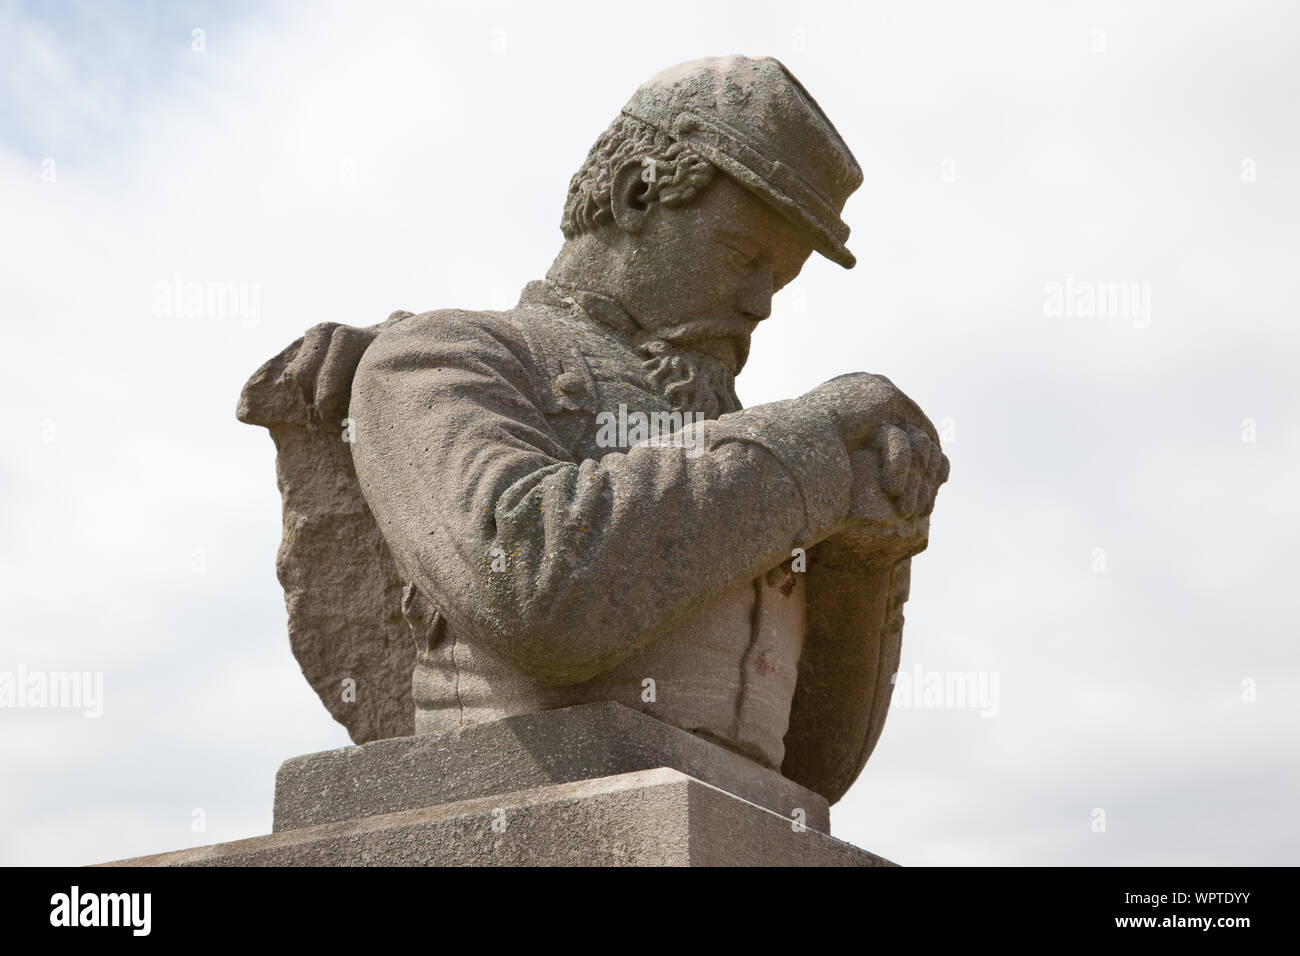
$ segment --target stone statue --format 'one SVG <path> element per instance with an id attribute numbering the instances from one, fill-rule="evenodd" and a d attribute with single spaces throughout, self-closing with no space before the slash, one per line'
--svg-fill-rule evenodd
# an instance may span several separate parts
<path id="1" fill-rule="evenodd" d="M 898 660 L 911 557 L 925 548 L 934 496 L 949 473 L 937 433 L 922 411 L 884 376 L 843 375 L 795 398 L 743 410 L 734 388 L 754 331 L 768 318 L 773 294 L 795 279 L 813 250 L 851 269 L 841 209 L 863 174 L 839 133 L 801 84 L 775 59 L 732 56 L 687 62 L 657 75 L 637 90 L 572 178 L 561 222 L 565 242 L 544 280 L 528 283 L 516 307 L 503 312 L 398 312 L 372 328 L 319 324 L 256 372 L 240 396 L 239 419 L 271 429 L 285 509 L 278 572 L 286 593 L 292 646 L 311 684 L 356 741 L 442 732 L 498 718 L 602 700 L 617 701 L 719 744 L 836 801 L 857 777 L 882 731 Z"/>

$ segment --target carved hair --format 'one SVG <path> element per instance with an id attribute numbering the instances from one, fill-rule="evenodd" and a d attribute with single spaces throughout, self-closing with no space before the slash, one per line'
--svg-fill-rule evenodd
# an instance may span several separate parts
<path id="1" fill-rule="evenodd" d="M 611 206 L 614 173 L 627 161 L 640 157 L 644 168 L 653 163 L 653 176 L 643 175 L 646 182 L 645 200 L 653 199 L 669 207 L 689 204 L 712 180 L 716 171 L 713 166 L 683 143 L 643 122 L 621 114 L 599 138 L 590 151 L 582 167 L 572 178 L 561 224 L 566 240 L 597 230 L 600 226 L 613 221 Z"/>

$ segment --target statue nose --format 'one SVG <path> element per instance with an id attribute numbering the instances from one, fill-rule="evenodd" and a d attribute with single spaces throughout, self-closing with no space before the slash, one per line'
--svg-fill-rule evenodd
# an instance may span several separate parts
<path id="1" fill-rule="evenodd" d="M 770 275 L 764 280 L 755 279 L 742 292 L 737 303 L 740 314 L 747 319 L 760 322 L 770 316 L 773 290 Z"/>

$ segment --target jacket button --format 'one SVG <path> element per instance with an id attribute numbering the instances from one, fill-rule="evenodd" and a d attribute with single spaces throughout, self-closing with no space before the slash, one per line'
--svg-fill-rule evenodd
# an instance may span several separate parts
<path id="1" fill-rule="evenodd" d="M 585 387 L 585 383 L 583 379 L 579 374 L 572 372 L 564 372 L 555 379 L 555 386 L 563 393 L 567 395 L 575 395 L 583 391 Z"/>

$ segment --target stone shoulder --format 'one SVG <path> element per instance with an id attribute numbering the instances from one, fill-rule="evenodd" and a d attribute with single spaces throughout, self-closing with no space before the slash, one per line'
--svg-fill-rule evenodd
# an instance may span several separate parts
<path id="1" fill-rule="evenodd" d="M 537 383 L 547 377 L 546 359 L 537 350 L 538 333 L 550 316 L 537 306 L 527 305 L 504 311 L 480 311 L 461 309 L 440 309 L 407 316 L 381 331 L 366 351 L 357 369 L 357 387 L 376 376 L 439 365 L 446 361 L 462 364 L 476 359 L 512 380 L 523 374 Z"/>

